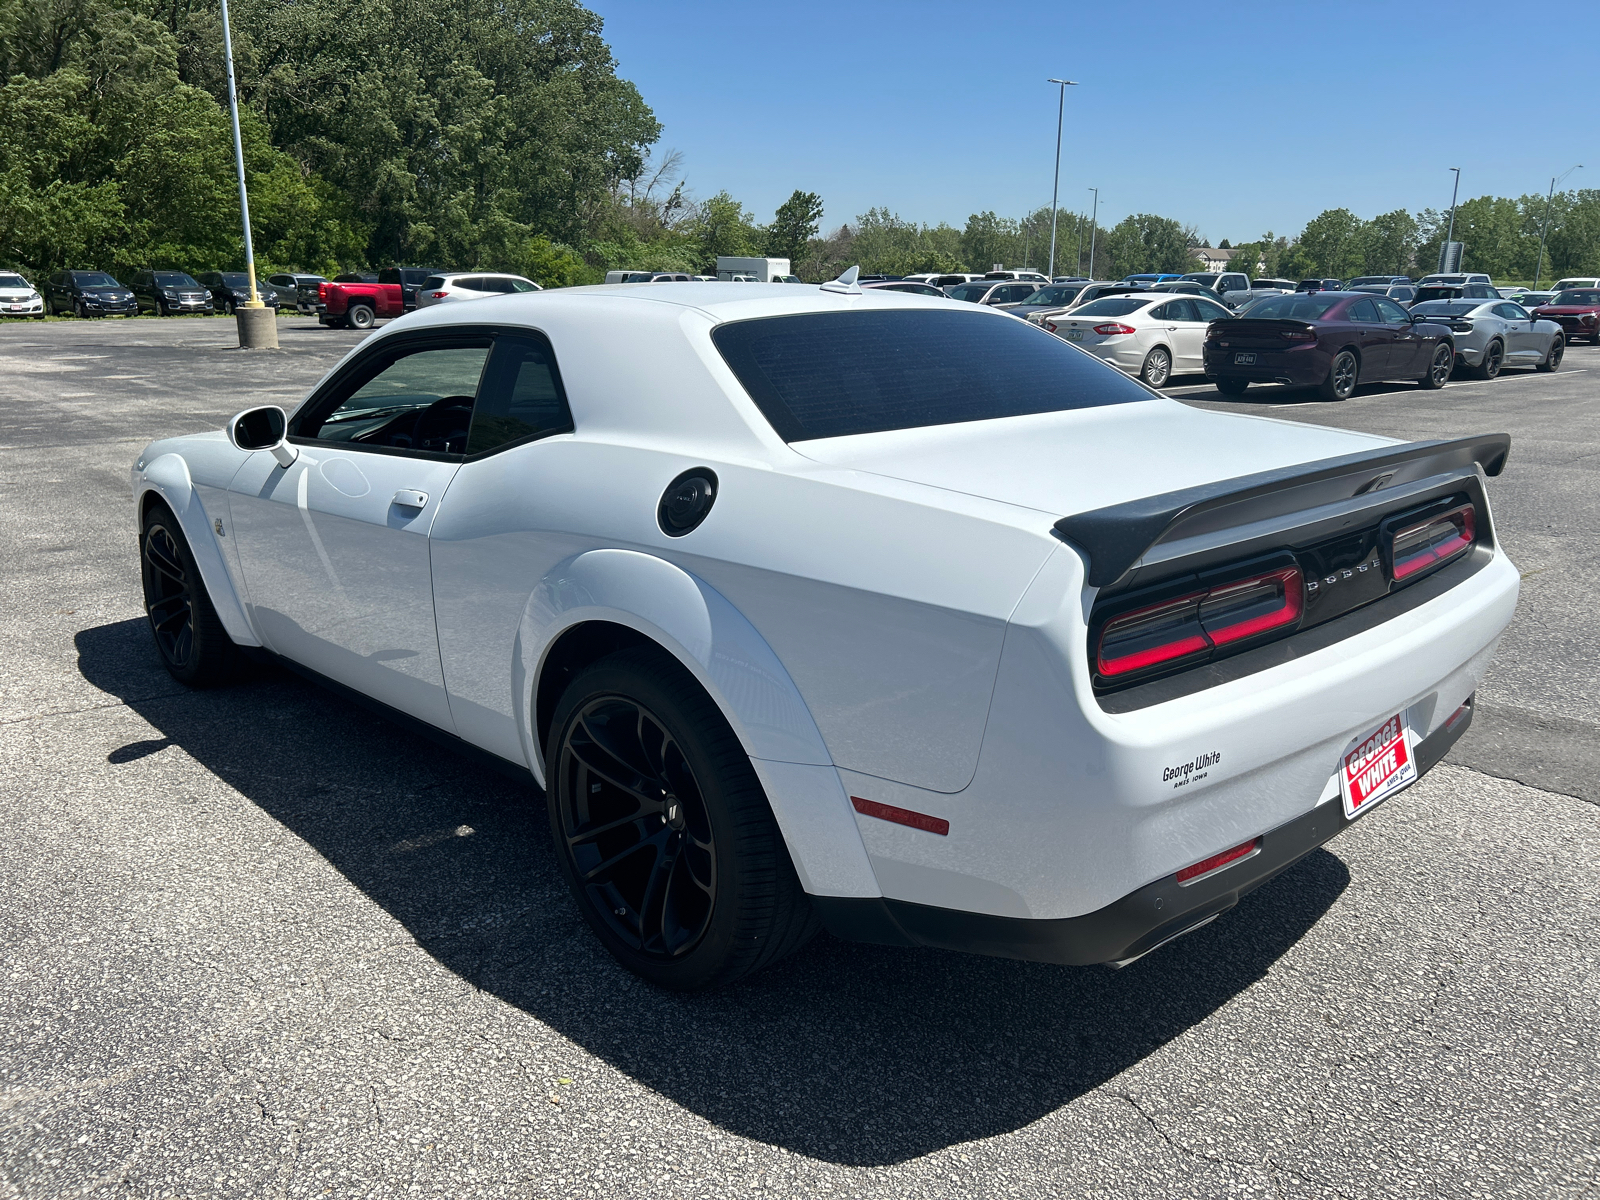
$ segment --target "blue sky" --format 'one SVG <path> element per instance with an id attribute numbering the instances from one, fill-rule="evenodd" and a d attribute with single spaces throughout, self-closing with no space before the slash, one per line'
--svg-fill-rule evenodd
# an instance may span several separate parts
<path id="1" fill-rule="evenodd" d="M 809 3 L 805 4 L 588 0 L 602 18 L 622 76 L 635 82 L 665 128 L 660 147 L 682 151 L 689 188 L 701 198 L 726 188 L 762 221 L 797 187 L 822 195 L 829 229 L 879 204 L 919 222 L 961 224 L 976 210 L 1015 216 L 1050 202 L 1057 91 L 1045 78 L 1069 77 L 1061 173 L 1061 208 L 1089 207 L 1088 186 L 1098 186 L 1104 225 L 1133 212 L 1154 212 L 1196 225 L 1209 241 L 1250 239 L 1267 230 L 1292 235 L 1320 210 L 1343 206 L 1366 218 L 1390 210 L 1449 206 L 1452 167 L 1462 167 L 1462 197 L 1543 191 L 1552 176 L 1584 161 L 1564 186 L 1600 187 L 1599 10 L 1591 3 L 1179 3 L 1145 0 L 1100 4 Z"/>

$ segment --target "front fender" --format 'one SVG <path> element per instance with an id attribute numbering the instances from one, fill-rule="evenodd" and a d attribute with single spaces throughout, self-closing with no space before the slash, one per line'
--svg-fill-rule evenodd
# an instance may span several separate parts
<path id="1" fill-rule="evenodd" d="M 143 513 L 145 494 L 155 492 L 175 515 L 188 543 L 210 600 L 229 637 L 238 645 L 255 647 L 262 645 L 249 624 L 218 546 L 212 524 L 214 516 L 207 513 L 202 498 L 193 484 L 187 462 L 179 453 L 167 452 L 151 460 L 141 469 L 135 468 L 133 479 L 136 513 Z"/>
<path id="2" fill-rule="evenodd" d="M 545 784 L 544 748 L 536 744 L 533 702 L 549 652 L 565 631 L 588 621 L 605 621 L 632 628 L 667 650 L 696 677 L 729 722 L 760 777 L 805 890 L 813 894 L 871 896 L 880 894 L 856 824 L 855 816 L 811 713 L 785 668 L 752 624 L 720 593 L 682 568 L 649 554 L 618 548 L 584 552 L 559 564 L 542 579 L 525 608 L 517 639 L 514 688 L 517 722 L 527 758 L 541 784 Z"/>

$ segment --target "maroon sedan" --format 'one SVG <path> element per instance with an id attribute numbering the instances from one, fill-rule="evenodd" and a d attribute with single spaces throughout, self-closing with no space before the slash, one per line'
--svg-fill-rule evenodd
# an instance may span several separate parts
<path id="1" fill-rule="evenodd" d="M 1570 289 L 1559 293 L 1549 303 L 1533 310 L 1533 318 L 1554 321 L 1561 325 L 1566 340 L 1570 343 L 1574 338 L 1587 337 L 1594 345 L 1600 345 L 1600 289 Z"/>
<path id="2" fill-rule="evenodd" d="M 1414 318 L 1393 301 L 1366 293 L 1324 291 L 1265 297 L 1242 311 L 1238 317 L 1214 322 L 1208 327 L 1204 348 L 1204 372 L 1224 394 L 1239 395 L 1253 382 L 1317 387 L 1325 400 L 1347 399 L 1359 384 L 1391 380 L 1415 380 L 1428 390 L 1444 386 L 1454 366 L 1455 352 L 1450 327 Z"/>

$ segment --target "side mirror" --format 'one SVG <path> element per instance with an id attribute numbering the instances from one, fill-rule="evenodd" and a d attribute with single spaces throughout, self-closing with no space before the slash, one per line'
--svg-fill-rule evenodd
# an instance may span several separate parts
<path id="1" fill-rule="evenodd" d="M 247 451 L 267 450 L 272 454 L 282 469 L 290 466 L 298 457 L 298 449 L 286 442 L 287 418 L 283 410 L 276 406 L 264 406 L 243 411 L 228 421 L 227 430 L 229 439 L 236 448 Z"/>

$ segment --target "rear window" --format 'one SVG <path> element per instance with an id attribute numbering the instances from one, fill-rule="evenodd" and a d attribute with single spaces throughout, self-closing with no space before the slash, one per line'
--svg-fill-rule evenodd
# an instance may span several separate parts
<path id="1" fill-rule="evenodd" d="M 779 435 L 789 442 L 1087 408 L 1152 399 L 1150 393 L 1122 374 L 1046 332 L 1021 321 L 974 312 L 909 309 L 875 312 L 811 313 L 724 324 L 712 332 L 713 341 L 738 379 Z"/>
<path id="2" fill-rule="evenodd" d="M 1449 301 L 1432 301 L 1414 305 L 1412 311 L 1419 313 L 1452 317 L 1468 315 L 1481 306 L 1475 302 Z"/>
<path id="3" fill-rule="evenodd" d="M 1068 305 L 1083 289 L 1082 285 L 1062 285 L 1043 287 L 1028 297 L 1025 303 L 1032 306 Z"/>
<path id="4" fill-rule="evenodd" d="M 1127 315 L 1144 308 L 1153 303 L 1155 299 L 1165 297 L 1164 293 L 1159 296 L 1134 297 L 1128 296 L 1107 297 L 1087 303 L 1072 312 L 1072 317 L 1114 317 Z"/>
<path id="5" fill-rule="evenodd" d="M 1240 313 L 1241 318 L 1266 319 L 1317 320 L 1345 298 L 1339 295 L 1325 296 L 1309 293 L 1266 297 L 1252 304 Z"/>

